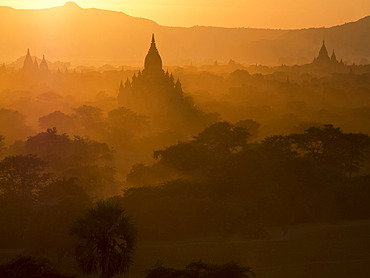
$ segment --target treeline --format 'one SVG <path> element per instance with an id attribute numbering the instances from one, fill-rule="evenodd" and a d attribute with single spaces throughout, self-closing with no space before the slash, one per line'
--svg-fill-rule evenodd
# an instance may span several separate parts
<path id="1" fill-rule="evenodd" d="M 44 130 L 52 126 L 56 126 L 60 132 L 70 134 L 89 137 L 99 141 L 106 142 L 117 149 L 132 149 L 138 135 L 146 132 L 150 129 L 148 117 L 141 115 L 139 115 L 128 109 L 121 107 L 111 110 L 106 113 L 101 109 L 95 106 L 83 105 L 74 109 L 73 113 L 67 114 L 60 111 L 54 111 L 54 112 L 39 118 L 39 127 Z"/>
<path id="2" fill-rule="evenodd" d="M 196 104 L 205 111 L 219 113 L 222 119 L 233 122 L 243 119 L 252 118 L 261 124 L 261 140 L 265 137 L 280 133 L 288 134 L 294 132 L 295 127 L 304 122 L 312 122 L 331 123 L 350 131 L 369 133 L 369 110 L 368 105 L 370 97 L 370 73 L 359 73 L 354 67 L 352 72 L 349 66 L 346 73 L 327 73 L 323 77 L 314 72 L 310 73 L 301 72 L 295 67 L 284 67 L 271 69 L 256 65 L 255 69 L 249 68 L 248 71 L 241 69 L 228 73 L 205 71 L 192 71 L 178 69 L 174 71 L 175 76 L 179 76 L 182 81 L 184 90 L 190 92 L 194 98 Z"/>
<path id="3" fill-rule="evenodd" d="M 113 200 L 118 201 L 135 223 L 141 240 L 171 240 L 215 236 L 241 235 L 247 238 L 262 238 L 270 226 L 281 226 L 314 221 L 335 221 L 341 219 L 369 218 L 370 214 L 369 136 L 359 133 L 347 133 L 331 125 L 307 128 L 303 133 L 267 137 L 260 142 L 249 142 L 250 133 L 244 126 L 259 127 L 255 122 L 241 122 L 236 125 L 227 122 L 219 122 L 210 126 L 191 139 L 154 152 L 156 162 L 149 167 L 143 164 L 135 165 L 127 176 L 126 190 L 122 193 L 123 185 L 116 178 L 116 171 L 111 159 L 117 154 L 106 144 L 79 137 L 72 138 L 65 134 L 59 134 L 56 129 L 49 129 L 11 147 L 15 154 L 6 156 L 0 163 L 0 218 L 1 222 L 0 239 L 2 248 L 25 248 L 36 253 L 55 255 L 59 261 L 73 249 L 73 240 L 70 235 L 71 226 L 98 199 L 114 195 Z"/>
<path id="4" fill-rule="evenodd" d="M 135 165 L 127 178 L 130 185 L 139 187 L 127 190 L 121 199 L 122 204 L 135 219 L 142 238 L 149 239 L 175 239 L 237 234 L 250 238 L 262 238 L 267 227 L 317 221 L 333 221 L 344 219 L 366 218 L 370 216 L 369 155 L 370 137 L 364 134 L 345 133 L 331 125 L 321 127 L 312 127 L 300 134 L 280 135 L 268 137 L 259 143 L 248 143 L 248 133 L 246 129 L 224 122 L 219 122 L 209 127 L 189 141 L 181 142 L 153 153 L 157 161 L 153 166 Z M 151 179 L 154 186 L 143 186 L 143 177 L 148 184 Z"/>
<path id="5" fill-rule="evenodd" d="M 58 254 L 62 256 L 66 253 L 70 252 L 71 242 L 69 235 L 69 231 L 72 224 L 95 200 L 120 193 L 121 185 L 115 178 L 115 169 L 111 163 L 114 153 L 108 145 L 80 137 L 71 138 L 65 134 L 58 134 L 56 129 L 50 129 L 19 142 L 11 148 L 14 155 L 6 156 L 0 163 L 0 245 L 4 248 L 24 248 L 51 255 Z"/>

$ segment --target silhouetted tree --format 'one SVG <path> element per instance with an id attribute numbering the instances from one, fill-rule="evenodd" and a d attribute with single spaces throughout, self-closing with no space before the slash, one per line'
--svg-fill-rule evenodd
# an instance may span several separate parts
<path id="1" fill-rule="evenodd" d="M 163 150 L 155 151 L 154 156 L 155 159 L 160 159 L 159 162 L 169 167 L 183 171 L 187 171 L 197 169 L 209 169 L 215 167 L 216 164 L 225 163 L 228 158 L 233 154 L 242 151 L 247 145 L 247 141 L 249 134 L 245 128 L 235 126 L 227 122 L 218 122 L 213 124 L 201 132 L 190 141 L 184 142 L 180 142 Z"/>
<path id="2" fill-rule="evenodd" d="M 105 122 L 104 124 L 103 112 L 100 108 L 92 106 L 87 105 L 83 105 L 73 110 L 76 112 L 72 116 L 78 124 L 79 129 L 77 134 L 81 136 L 89 136 L 97 140 L 102 140 L 102 135 L 106 133 L 107 129 Z"/>
<path id="3" fill-rule="evenodd" d="M 131 221 L 122 208 L 116 203 L 112 201 L 100 201 L 94 207 L 89 210 L 85 216 L 76 222 L 71 231 L 73 235 L 76 235 L 80 241 L 75 250 L 77 263 L 85 274 L 98 273 L 101 278 L 110 278 L 117 274 L 121 274 L 127 272 L 132 262 L 136 238 L 136 231 Z"/>
<path id="4" fill-rule="evenodd" d="M 53 128 L 48 128 L 46 132 L 42 132 L 34 136 L 28 138 L 25 144 L 26 153 L 37 155 L 48 162 L 53 165 L 57 164 L 58 165 L 63 162 L 66 163 L 65 168 L 69 168 L 72 166 L 84 164 L 90 164 L 99 160 L 112 160 L 114 152 L 109 148 L 107 144 L 94 141 L 84 137 L 76 136 L 72 139 L 66 134 L 58 134 L 58 133 L 55 127 Z"/>
<path id="5" fill-rule="evenodd" d="M 111 129 L 121 129 L 136 133 L 140 132 L 148 128 L 148 121 L 147 117 L 140 115 L 139 115 L 132 111 L 123 107 L 119 107 L 118 109 L 112 110 L 109 112 L 106 120 Z"/>
<path id="6" fill-rule="evenodd" d="M 74 109 L 76 116 L 80 119 L 85 123 L 93 123 L 102 121 L 102 110 L 99 108 L 91 106 L 85 105 L 79 107 Z"/>
<path id="7" fill-rule="evenodd" d="M 343 134 L 340 128 L 335 128 L 331 125 L 325 125 L 324 128 L 315 127 L 311 127 L 302 134 L 293 134 L 289 136 L 293 139 L 293 141 L 302 152 L 309 157 L 317 161 L 332 160 L 332 161 L 338 157 L 340 150 L 340 142 L 342 134 Z"/>
<path id="8" fill-rule="evenodd" d="M 75 117 L 68 115 L 65 114 L 60 111 L 54 111 L 54 112 L 39 118 L 39 126 L 44 130 L 50 127 L 55 126 L 59 131 L 66 132 L 70 134 L 76 134 L 77 128 L 77 123 Z"/>
<path id="9" fill-rule="evenodd" d="M 64 133 L 62 134 L 58 134 L 57 130 L 54 126 L 54 128 L 47 128 L 45 132 L 38 133 L 37 135 L 28 137 L 25 143 L 25 149 L 27 153 L 39 156 L 45 160 L 49 160 L 50 163 L 55 163 L 58 158 L 62 156 L 65 157 L 70 155 L 70 149 L 71 141 L 68 135 Z"/>
<path id="10" fill-rule="evenodd" d="M 0 189 L 4 194 L 22 198 L 24 200 L 32 201 L 36 199 L 40 190 L 50 182 L 50 174 L 45 173 L 45 163 L 35 155 L 29 155 L 27 156 L 20 155 L 16 156 L 7 157 L 0 162 Z"/>
<path id="11" fill-rule="evenodd" d="M 178 177 L 177 173 L 171 168 L 166 166 L 162 164 L 155 164 L 151 166 L 147 166 L 142 163 L 132 165 L 130 172 L 126 175 L 126 182 L 128 186 L 140 187 L 143 186 L 158 184 L 162 183 L 164 180 L 168 180 L 170 176 L 172 178 Z"/>
<path id="12" fill-rule="evenodd" d="M 58 255 L 58 263 L 60 263 L 64 256 L 72 252 L 74 244 L 74 239 L 70 234 L 70 228 L 76 220 L 82 216 L 91 204 L 90 198 L 79 184 L 77 179 L 73 178 L 69 179 L 62 179 L 54 181 L 47 187 L 41 190 L 38 199 L 38 203 L 30 213 L 25 236 L 24 235 L 27 250 L 31 250 L 34 253 L 41 254 L 45 256 Z"/>
<path id="13" fill-rule="evenodd" d="M 249 119 L 247 120 L 242 120 L 235 123 L 235 126 L 242 127 L 246 129 L 250 135 L 251 138 L 257 138 L 259 134 L 259 130 L 260 124 L 253 120 Z"/>
<path id="14" fill-rule="evenodd" d="M 208 127 L 196 136 L 194 142 L 206 147 L 207 149 L 218 153 L 225 154 L 244 148 L 246 146 L 248 137 L 250 135 L 246 128 L 233 125 L 228 122 L 218 122 Z"/>
<path id="15" fill-rule="evenodd" d="M 210 162 L 210 157 L 205 147 L 199 144 L 192 142 L 180 142 L 177 144 L 169 147 L 163 150 L 155 151 L 154 154 L 154 159 L 159 159 L 159 163 L 177 170 L 184 171 L 189 171 L 206 167 Z"/>
<path id="16" fill-rule="evenodd" d="M 360 171 L 362 165 L 362 161 L 364 160 L 366 153 L 369 153 L 370 140 L 369 136 L 361 133 L 357 134 L 350 133 L 348 134 L 343 134 L 343 145 L 344 143 L 343 150 L 343 161 L 344 169 L 348 174 L 351 179 L 353 173 Z"/>
<path id="17" fill-rule="evenodd" d="M 0 127 L 2 134 L 6 139 L 8 141 L 17 140 L 21 140 L 32 133 L 32 128 L 26 125 L 26 116 L 17 111 L 12 110 L 8 109 L 0 109 Z"/>
<path id="18" fill-rule="evenodd" d="M 297 156 L 297 152 L 295 150 L 293 146 L 293 139 L 288 136 L 279 135 L 275 135 L 275 136 L 266 137 L 261 143 L 262 151 L 266 153 L 269 157 L 270 159 L 273 158 L 284 159 L 291 158 Z"/>
<path id="19" fill-rule="evenodd" d="M 95 194 L 116 193 L 118 189 L 118 185 L 115 179 L 115 169 L 110 163 L 113 157 L 114 152 L 106 143 L 102 143 L 82 137 L 76 136 L 72 139 L 66 134 L 58 134 L 56 127 L 28 138 L 24 145 L 27 153 L 37 155 L 47 162 L 48 169 L 60 177 L 72 178 L 75 177 L 80 180 L 80 185 L 90 194 Z"/>
<path id="20" fill-rule="evenodd" d="M 0 223 L 0 238 L 2 246 L 9 246 L 23 247 L 24 234 L 27 224 L 29 215 L 38 199 L 39 192 L 51 182 L 50 174 L 44 172 L 45 163 L 35 156 L 20 156 L 15 156 L 7 157 L 0 162 Z"/>
<path id="21" fill-rule="evenodd" d="M 352 133 L 343 133 L 340 128 L 335 128 L 331 125 L 325 125 L 324 128 L 314 127 L 309 128 L 302 134 L 293 134 L 289 136 L 292 139 L 298 150 L 306 156 L 313 159 L 319 163 L 342 170 L 347 173 L 350 178 L 353 173 L 358 171 L 367 148 L 370 146 L 370 136 L 360 133 L 356 134 Z"/>

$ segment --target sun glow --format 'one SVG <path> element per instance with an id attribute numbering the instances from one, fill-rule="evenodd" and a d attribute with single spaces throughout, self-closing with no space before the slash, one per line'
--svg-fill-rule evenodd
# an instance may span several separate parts
<path id="1" fill-rule="evenodd" d="M 353 0 L 349 8 L 348 0 L 329 0 L 325 1 L 319 0 L 304 1 L 288 0 L 274 1 L 276 0 L 263 0 L 257 1 L 247 0 L 243 1 L 237 0 L 179 0 L 175 1 L 165 0 L 73 0 L 77 5 L 83 8 L 93 8 L 120 11 L 132 16 L 145 18 L 153 20 L 162 25 L 175 26 L 188 26 L 201 25 L 231 27 L 284 28 L 289 29 L 326 26 L 327 27 L 355 20 L 368 15 L 370 11 L 370 1 L 366 0 Z M 0 0 L 0 6 L 9 6 L 18 9 L 38 9 L 62 6 L 68 1 L 64 0 Z"/>
<path id="2" fill-rule="evenodd" d="M 18 9 L 39 9 L 55 7 L 64 5 L 66 1 L 64 0 L 51 0 L 53 1 L 47 0 L 30 0 L 26 1 L 18 0 L 6 0 L 4 1 L 0 1 L 0 5 L 3 6 L 9 6 Z"/>

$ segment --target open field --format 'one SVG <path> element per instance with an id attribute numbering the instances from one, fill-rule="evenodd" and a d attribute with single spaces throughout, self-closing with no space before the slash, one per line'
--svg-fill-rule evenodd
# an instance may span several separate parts
<path id="1" fill-rule="evenodd" d="M 280 229 L 272 230 L 266 240 L 244 240 L 239 238 L 198 240 L 178 242 L 152 242 L 144 243 L 139 241 L 135 258 L 135 263 L 130 272 L 123 277 L 145 277 L 144 271 L 150 268 L 158 262 L 163 262 L 165 266 L 180 268 L 191 261 L 198 260 L 213 263 L 223 263 L 231 260 L 235 260 L 245 266 L 251 266 L 257 277 L 264 278 L 310 278 L 331 277 L 340 278 L 369 277 L 370 271 L 370 220 L 344 222 L 336 224 L 313 224 L 290 227 L 286 236 Z M 21 250 L 0 250 L 0 262 L 6 261 Z M 64 259 L 64 266 L 71 272 L 76 272 L 72 257 Z"/>
<path id="2" fill-rule="evenodd" d="M 143 277 L 143 270 L 148 269 L 158 261 L 164 262 L 165 266 L 181 267 L 191 261 L 201 259 L 206 262 L 222 263 L 233 259 L 243 265 L 252 267 L 257 277 L 266 278 L 295 277 L 306 278 L 333 277 L 338 278 L 369 277 L 370 273 L 370 221 L 356 221 L 347 223 L 331 224 L 304 225 L 289 228 L 288 235 L 284 237 L 279 230 L 272 234 L 270 239 L 264 240 L 249 241 L 234 239 L 212 240 L 167 243 L 143 243 L 138 246 L 134 268 L 127 277 Z"/>

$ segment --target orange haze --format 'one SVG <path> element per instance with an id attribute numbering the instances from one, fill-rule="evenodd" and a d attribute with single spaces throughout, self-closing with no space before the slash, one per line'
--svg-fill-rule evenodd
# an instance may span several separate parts
<path id="1" fill-rule="evenodd" d="M 76 0 L 75 2 L 80 6 L 86 8 L 91 8 L 91 7 L 125 12 L 130 15 L 152 19 L 162 25 L 177 26 L 190 26 L 199 25 L 233 27 L 279 28 L 286 28 L 291 29 L 300 28 L 330 26 L 341 24 L 349 21 L 353 21 L 370 14 L 370 1 L 366 0 L 328 0 L 324 1 L 320 0 L 303 1 L 289 0 L 276 1 L 274 0 L 261 0 L 257 1 L 247 0 L 179 0 L 175 1 L 163 0 L 127 0 L 123 1 L 119 0 Z M 0 2 L 0 5 L 13 7 L 19 9 L 35 9 L 61 6 L 67 1 L 63 0 L 6 0 Z"/>

